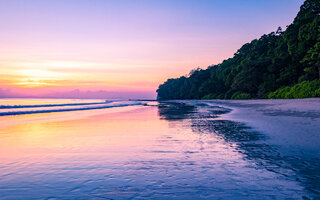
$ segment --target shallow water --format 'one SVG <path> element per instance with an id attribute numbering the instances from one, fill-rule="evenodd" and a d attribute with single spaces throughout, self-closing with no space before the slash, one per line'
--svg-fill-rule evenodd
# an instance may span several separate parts
<path id="1" fill-rule="evenodd" d="M 294 166 L 282 152 L 279 146 L 270 144 L 268 136 L 249 127 L 245 123 L 219 118 L 223 114 L 229 113 L 232 109 L 200 103 L 190 105 L 179 102 L 165 102 L 148 106 L 132 104 L 130 106 L 63 112 L 0 116 L 0 199 L 209 199 L 246 199 L 281 199 L 288 198 L 297 199 L 319 197 L 318 182 L 303 175 L 302 166 Z M 24 105 L 39 104 L 18 100 L 8 100 L 1 105 Z M 48 100 L 40 104 L 49 104 L 56 103 Z M 316 180 L 319 173 L 314 172 Z M 310 164 L 310 160 L 305 160 L 306 164 Z M 308 180 L 311 184 L 305 184 Z"/>

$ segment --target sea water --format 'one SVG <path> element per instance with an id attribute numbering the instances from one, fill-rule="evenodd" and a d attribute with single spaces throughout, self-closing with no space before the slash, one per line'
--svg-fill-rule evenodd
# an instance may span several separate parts
<path id="1" fill-rule="evenodd" d="M 187 102 L 153 102 L 146 106 L 144 102 L 92 100 L 75 100 L 55 99 L 35 100 L 7 99 L 1 101 L 0 120 L 0 199 L 220 199 L 286 199 L 317 198 L 319 193 L 316 180 L 309 186 L 305 177 L 300 175 L 299 167 L 292 166 L 275 146 L 268 144 L 269 138 L 264 134 L 249 127 L 244 123 L 218 118 L 233 111 L 232 109 L 203 102 L 192 102 L 189 106 Z"/>

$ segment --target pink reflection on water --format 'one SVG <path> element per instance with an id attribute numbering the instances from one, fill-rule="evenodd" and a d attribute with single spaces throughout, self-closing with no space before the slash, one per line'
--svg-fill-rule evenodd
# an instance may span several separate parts
<path id="1" fill-rule="evenodd" d="M 0 188 L 2 188 L 2 197 L 11 198 L 18 198 L 22 196 L 32 198 L 92 198 L 98 196 L 105 198 L 118 198 L 123 199 L 137 197 L 165 197 L 172 198 L 185 196 L 190 198 L 205 197 L 211 198 L 217 194 L 224 195 L 227 190 L 235 190 L 232 196 L 264 187 L 270 189 L 274 187 L 271 181 L 278 176 L 263 169 L 255 170 L 255 164 L 245 160 L 242 154 L 238 152 L 237 144 L 225 142 L 221 136 L 206 132 L 201 133 L 192 131 L 189 120 L 170 121 L 160 120 L 157 107 L 132 106 L 132 107 L 70 112 L 64 113 L 49 113 L 15 116 L 5 116 L 0 119 L 8 124 L 0 127 Z M 279 181 L 277 187 L 296 189 L 297 186 L 293 183 Z M 291 193 L 285 190 L 284 195 Z"/>

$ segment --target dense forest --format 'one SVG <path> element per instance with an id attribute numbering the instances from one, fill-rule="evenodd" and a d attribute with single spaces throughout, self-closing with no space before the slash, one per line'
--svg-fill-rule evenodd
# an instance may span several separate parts
<path id="1" fill-rule="evenodd" d="M 224 60 L 221 64 L 210 66 L 206 69 L 196 69 L 191 71 L 188 76 L 184 76 L 174 79 L 169 79 L 164 83 L 160 85 L 157 91 L 159 100 L 172 99 L 238 99 L 261 98 L 293 98 L 320 97 L 320 0 L 306 0 L 301 7 L 299 12 L 291 25 L 284 31 L 279 27 L 277 31 L 263 36 L 248 43 L 243 45 L 234 55 L 234 57 Z"/>

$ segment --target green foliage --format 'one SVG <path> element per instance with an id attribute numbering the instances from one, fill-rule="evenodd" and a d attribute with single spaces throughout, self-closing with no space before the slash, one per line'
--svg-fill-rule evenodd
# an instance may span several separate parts
<path id="1" fill-rule="evenodd" d="M 312 81 L 304 81 L 293 86 L 282 87 L 274 92 L 272 92 L 268 94 L 268 98 L 282 99 L 301 98 L 316 97 L 320 97 L 320 82 L 319 80 L 316 80 Z"/>
<path id="2" fill-rule="evenodd" d="M 216 95 L 214 94 L 210 94 L 206 95 L 203 97 L 201 98 L 204 99 L 216 99 Z"/>
<path id="3" fill-rule="evenodd" d="M 188 76 L 183 76 L 176 79 L 169 79 L 157 89 L 158 99 L 237 99 L 260 98 L 300 98 L 310 95 L 311 98 L 315 94 L 307 91 L 304 94 L 299 88 L 295 88 L 294 91 L 299 91 L 299 95 L 291 94 L 291 86 L 300 83 L 306 83 L 320 78 L 320 0 L 306 0 L 301 7 L 299 12 L 291 25 L 284 31 L 279 27 L 277 31 L 267 34 L 244 45 L 236 52 L 232 58 L 225 60 L 220 64 L 211 66 L 204 70 L 198 68 L 190 72 Z M 304 85 L 299 85 L 304 89 L 308 90 L 308 87 Z"/>
<path id="4" fill-rule="evenodd" d="M 233 94 L 231 98 L 232 99 L 250 99 L 251 97 L 251 95 L 247 93 L 245 93 L 237 92 Z"/>

